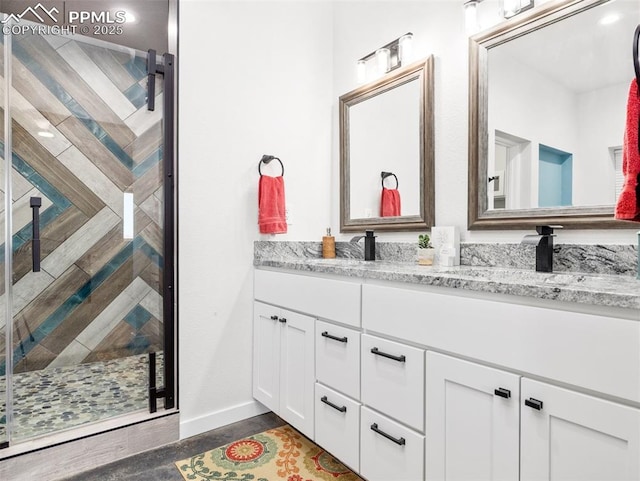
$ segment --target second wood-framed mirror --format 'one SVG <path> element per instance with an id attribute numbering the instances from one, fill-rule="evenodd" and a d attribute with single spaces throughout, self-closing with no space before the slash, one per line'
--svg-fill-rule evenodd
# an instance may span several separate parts
<path id="1" fill-rule="evenodd" d="M 470 39 L 469 145 L 468 229 L 527 229 L 540 224 L 560 224 L 570 228 L 638 228 L 633 223 L 615 220 L 612 214 L 619 190 L 626 103 L 630 81 L 633 77 L 632 44 L 634 30 L 640 20 L 640 2 L 633 0 L 558 0 L 543 4 Z"/>
<path id="2" fill-rule="evenodd" d="M 392 231 L 429 229 L 434 223 L 435 212 L 434 177 L 434 58 L 430 57 L 398 69 L 377 80 L 343 95 L 339 99 L 340 131 L 340 232 L 353 232 L 368 229 Z"/>

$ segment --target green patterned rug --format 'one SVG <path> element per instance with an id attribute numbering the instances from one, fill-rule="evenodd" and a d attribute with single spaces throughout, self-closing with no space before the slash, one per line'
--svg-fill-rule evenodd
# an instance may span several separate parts
<path id="1" fill-rule="evenodd" d="M 289 426 L 285 425 L 242 439 L 193 457 L 175 463 L 186 481 L 217 480 L 232 481 L 272 481 L 276 480 L 297 481 L 362 481 L 359 477 L 333 457 Z"/>

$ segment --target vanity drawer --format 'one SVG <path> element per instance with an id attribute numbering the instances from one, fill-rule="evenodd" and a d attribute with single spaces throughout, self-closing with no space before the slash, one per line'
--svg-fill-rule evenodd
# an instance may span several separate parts
<path id="1" fill-rule="evenodd" d="M 355 330 L 316 320 L 316 379 L 321 382 L 355 399 L 360 399 L 360 333 Z"/>
<path id="2" fill-rule="evenodd" d="M 424 479 L 424 436 L 409 429 L 372 410 L 361 407 L 361 434 L 360 441 L 361 445 L 360 474 L 369 481 L 418 481 Z"/>
<path id="3" fill-rule="evenodd" d="M 375 285 L 363 285 L 362 310 L 363 328 L 427 346 L 432 349 L 460 355 L 488 363 L 609 394 L 640 403 L 640 322 L 598 315 L 468 297 L 457 295 Z"/>
<path id="4" fill-rule="evenodd" d="M 368 335 L 362 335 L 362 368 L 361 399 L 362 403 L 372 407 L 420 431 L 424 431 L 424 407 L 425 351 L 399 343 Z"/>
<path id="5" fill-rule="evenodd" d="M 306 313 L 321 318 L 360 328 L 361 320 L 361 287 L 360 283 L 317 277 L 257 269 L 254 272 L 254 298 L 267 303 Z"/>
<path id="6" fill-rule="evenodd" d="M 360 438 L 360 407 L 359 403 L 316 382 L 315 393 L 315 442 L 353 470 L 359 471 Z"/>

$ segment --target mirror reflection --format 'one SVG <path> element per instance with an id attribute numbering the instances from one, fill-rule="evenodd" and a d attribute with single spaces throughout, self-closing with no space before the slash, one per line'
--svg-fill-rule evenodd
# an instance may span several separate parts
<path id="1" fill-rule="evenodd" d="M 341 144 L 341 231 L 359 231 L 365 228 L 375 228 L 385 230 L 425 229 L 433 224 L 433 137 L 432 80 L 433 58 L 399 69 L 377 81 L 350 92 L 340 97 Z"/>
<path id="2" fill-rule="evenodd" d="M 416 77 L 405 83 L 350 107 L 349 112 L 349 145 L 351 190 L 349 199 L 351 218 L 361 218 L 382 217 L 420 214 L 420 197 L 418 177 L 420 166 L 420 80 Z M 382 179 L 382 171 L 395 175 L 395 179 L 390 175 Z M 382 210 L 391 204 L 400 208 Z M 401 202 L 392 202 L 394 196 Z M 404 180 L 400 187 L 400 179 Z"/>
<path id="3" fill-rule="evenodd" d="M 470 199 L 470 226 L 479 228 L 483 225 L 506 226 L 510 218 L 519 219 L 512 227 L 524 227 L 523 219 L 540 217 L 561 216 L 569 221 L 578 216 L 592 223 L 613 218 L 613 209 L 622 185 L 621 165 L 626 103 L 630 80 L 634 77 L 631 49 L 634 30 L 640 20 L 640 1 L 608 2 L 589 0 L 584 2 L 565 2 L 566 7 L 533 12 L 518 25 L 478 36 L 478 45 L 472 45 L 472 88 L 475 79 L 475 116 L 478 139 L 476 144 L 470 143 L 470 168 L 475 170 L 475 199 Z"/>

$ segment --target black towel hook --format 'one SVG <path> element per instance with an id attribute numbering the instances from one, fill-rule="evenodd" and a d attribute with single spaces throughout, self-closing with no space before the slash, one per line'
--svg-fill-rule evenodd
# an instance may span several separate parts
<path id="1" fill-rule="evenodd" d="M 384 180 L 388 177 L 392 176 L 395 178 L 396 182 L 396 189 L 398 189 L 399 185 L 398 179 L 396 175 L 390 172 L 383 172 L 385 171 L 381 172 L 381 184 L 384 189 Z"/>
<path id="2" fill-rule="evenodd" d="M 633 62 L 638 90 L 638 94 L 640 97 L 640 59 L 639 54 L 640 32 L 640 25 L 638 25 L 635 30 L 633 42 Z"/>
<path id="3" fill-rule="evenodd" d="M 272 155 L 263 154 L 263 155 L 258 165 L 258 169 L 260 176 L 264 175 L 261 172 L 261 167 L 262 163 L 268 164 L 270 162 L 275 159 L 276 160 L 280 163 L 282 170 L 282 174 L 280 175 L 284 176 L 284 167 L 282 162 L 279 158 Z"/>

